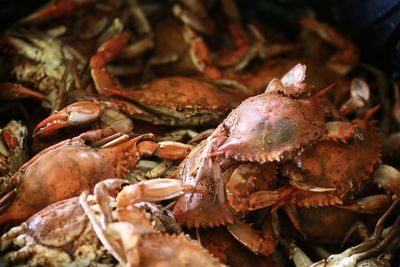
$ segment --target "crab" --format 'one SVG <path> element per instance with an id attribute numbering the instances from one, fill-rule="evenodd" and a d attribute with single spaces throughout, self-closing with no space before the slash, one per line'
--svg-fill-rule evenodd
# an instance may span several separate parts
<path id="1" fill-rule="evenodd" d="M 377 107 L 368 111 L 363 119 L 356 119 L 351 122 L 358 127 L 359 133 L 358 138 L 352 140 L 347 143 L 328 140 L 322 141 L 310 147 L 293 159 L 296 166 L 293 170 L 290 163 L 282 168 L 282 173 L 291 178 L 290 181 L 292 186 L 301 190 L 290 202 L 299 206 L 312 207 L 317 207 L 331 205 L 340 205 L 346 203 L 347 200 L 351 200 L 353 195 L 361 190 L 365 183 L 369 181 L 370 177 L 374 170 L 381 162 L 381 147 L 378 130 L 373 125 L 372 115 L 376 112 Z M 312 187 L 322 187 L 332 189 L 325 192 L 319 192 Z"/>
<path id="2" fill-rule="evenodd" d="M 12 74 L 17 81 L 28 86 L 32 86 L 46 96 L 43 106 L 50 108 L 53 112 L 60 109 L 66 93 L 70 92 L 71 88 L 86 85 L 88 79 L 84 73 L 90 58 L 96 51 L 100 44 L 120 34 L 124 31 L 134 31 L 129 23 L 133 20 L 137 35 L 131 44 L 119 54 L 125 58 L 135 59 L 154 46 L 153 37 L 150 26 L 145 15 L 136 1 L 121 1 L 117 3 L 113 1 L 103 1 L 99 2 L 90 0 L 81 1 L 69 0 L 60 4 L 56 1 L 45 7 L 35 14 L 19 22 L 8 31 L 5 37 L 5 44 L 11 48 L 13 65 Z M 42 23 L 51 21 L 53 23 Z M 109 9 L 106 13 L 104 9 Z M 89 38 L 93 41 L 88 42 Z"/>
<path id="3" fill-rule="evenodd" d="M 190 228 L 195 228 L 214 227 L 223 225 L 227 225 L 228 229 L 235 238 L 244 243 L 256 254 L 268 255 L 274 252 L 277 243 L 269 227 L 264 228 L 261 235 L 252 230 L 250 226 L 244 223 L 241 223 L 240 219 L 245 216 L 247 212 L 266 206 L 271 206 L 287 196 L 291 193 L 291 189 L 286 187 L 278 188 L 276 177 L 277 168 L 276 164 L 267 163 L 259 165 L 252 163 L 236 163 L 227 167 L 222 176 L 226 187 L 225 192 L 228 205 L 220 203 L 216 198 L 217 194 L 212 177 L 203 177 L 196 186 L 207 189 L 207 193 L 200 191 L 196 192 L 188 191 L 179 197 L 173 209 L 173 213 L 178 223 Z M 208 143 L 204 141 L 195 147 L 178 168 L 176 176 L 185 183 L 195 185 L 193 174 L 195 173 L 201 159 L 202 152 Z"/>
<path id="4" fill-rule="evenodd" d="M 17 99 L 30 98 L 40 100 L 44 100 L 46 99 L 45 95 L 26 87 L 21 84 L 9 82 L 2 82 L 4 83 L 0 83 L 0 100 L 13 100 Z"/>
<path id="5" fill-rule="evenodd" d="M 332 266 L 349 267 L 374 266 L 391 266 L 390 262 L 393 258 L 395 251 L 399 248 L 400 242 L 398 233 L 400 229 L 400 217 L 397 217 L 391 226 L 385 228 L 385 223 L 389 216 L 398 205 L 399 203 L 398 199 L 396 199 L 378 220 L 375 226 L 374 233 L 365 237 L 364 241 L 352 247 L 348 248 L 341 253 L 328 256 L 323 256 L 324 259 L 314 263 L 307 256 L 293 241 L 288 241 L 286 245 L 294 262 L 297 267 L 306 266 L 310 266 L 317 267 L 321 266 L 328 267 Z"/>
<path id="6" fill-rule="evenodd" d="M 390 206 L 393 201 L 389 194 L 400 196 L 400 176 L 398 171 L 392 167 L 381 163 L 381 147 L 378 131 L 371 116 L 376 112 L 377 108 L 373 108 L 367 112 L 363 119 L 356 119 L 352 121 L 358 127 L 361 139 L 357 138 L 347 143 L 343 143 L 326 140 L 320 142 L 308 148 L 301 154 L 294 158 L 295 167 L 289 163 L 281 168 L 283 175 L 290 177 L 291 186 L 299 190 L 288 199 L 286 208 L 291 213 L 289 217 L 296 229 L 306 236 L 311 237 L 321 243 L 341 244 L 357 229 L 367 229 L 362 223 L 362 217 L 379 214 Z M 384 189 L 386 194 L 378 193 L 365 186 L 373 183 Z M 335 227 L 335 232 L 330 229 L 339 222 L 344 227 Z M 323 192 L 317 188 L 327 188 Z"/>
<path id="7" fill-rule="evenodd" d="M 28 132 L 27 127 L 21 124 L 21 122 L 16 121 L 12 120 L 2 129 L 0 129 L 0 176 L 0 192 L 6 192 L 12 189 L 12 181 L 11 177 L 28 159 L 27 142 L 27 138 Z"/>
<path id="8" fill-rule="evenodd" d="M 322 140 L 346 140 L 354 138 L 357 133 L 355 124 L 339 121 L 325 122 L 323 110 L 324 106 L 321 97 L 325 92 L 319 92 L 305 98 L 303 94 L 307 94 L 307 88 L 303 81 L 305 77 L 305 66 L 298 64 L 283 77 L 272 81 L 264 94 L 249 98 L 230 113 L 223 123 L 219 125 L 206 141 L 195 147 L 182 163 L 177 175 L 181 180 L 194 186 L 199 185 L 207 187 L 210 194 L 192 193 L 188 192 L 179 198 L 174 208 L 174 212 L 178 222 L 190 227 L 204 227 L 228 224 L 228 229 L 243 243 L 252 244 L 251 249 L 257 253 L 269 254 L 273 252 L 276 245 L 272 233 L 266 228 L 266 238 L 252 234 L 251 228 L 238 221 L 246 212 L 262 208 L 275 206 L 289 197 L 295 189 L 291 186 L 280 183 L 276 178 L 277 164 L 292 159 L 309 146 Z M 317 189 L 323 191 L 331 189 L 321 187 Z M 206 216 L 202 213 L 207 210 Z"/>
<path id="9" fill-rule="evenodd" d="M 142 203 L 158 201 L 178 196 L 184 191 L 191 188 L 176 179 L 166 179 L 160 179 L 150 180 L 126 186 L 119 192 L 116 198 L 116 214 L 113 215 L 110 203 L 110 192 L 118 192 L 119 188 L 127 181 L 122 180 L 112 179 L 106 180 L 97 184 L 94 190 L 97 201 L 99 205 L 101 216 L 96 216 L 91 207 L 87 203 L 87 192 L 82 193 L 80 197 L 80 202 L 101 241 L 114 257 L 124 266 L 158 266 L 162 265 L 171 266 L 223 266 L 218 260 L 210 255 L 207 250 L 203 248 L 196 242 L 191 240 L 183 234 L 170 234 L 161 232 L 157 227 L 157 224 L 151 223 L 143 210 L 136 205 Z"/>
<path id="10" fill-rule="evenodd" d="M 26 163 L 12 176 L 13 188 L 2 197 L 0 202 L 4 211 L 0 216 L 0 224 L 22 221 L 48 205 L 57 201 L 75 196 L 86 190 L 91 190 L 98 181 L 111 177 L 126 177 L 127 173 L 137 165 L 142 156 L 149 155 L 154 155 L 173 160 L 184 158 L 190 150 L 192 146 L 171 142 L 162 142 L 158 143 L 151 141 L 152 135 L 143 135 L 133 138 L 126 134 L 118 133 L 103 139 L 96 130 L 81 134 L 77 137 L 63 141 L 42 151 Z M 90 145 L 86 143 L 91 141 L 95 141 Z"/>
<path id="11" fill-rule="evenodd" d="M 54 203 L 37 213 L 20 225 L 12 228 L 0 238 L 1 250 L 0 262 L 8 266 L 64 266 L 68 265 L 85 266 L 91 266 L 94 264 L 104 264 L 104 266 L 114 266 L 114 261 L 112 257 L 101 244 L 96 235 L 87 217 L 80 205 L 78 197 L 68 199 Z"/>
<path id="12" fill-rule="evenodd" d="M 130 102 L 116 99 L 104 99 L 76 102 L 55 113 L 40 123 L 35 129 L 34 136 L 51 135 L 57 129 L 79 124 L 86 124 L 104 119 L 107 114 L 116 117 L 111 119 L 111 124 L 118 125 L 123 125 L 125 131 L 132 129 L 132 123 L 125 117 L 147 121 L 156 124 L 181 127 L 210 125 L 218 123 L 244 96 L 219 90 L 214 86 L 203 81 L 184 77 L 173 77 L 157 79 L 141 86 L 135 90 L 128 90 L 118 89 L 116 80 L 106 70 L 104 65 L 116 55 L 129 39 L 128 33 L 107 41 L 97 54 L 93 56 L 91 62 L 93 79 L 100 93 L 121 96 Z M 120 123 L 121 119 L 125 122 Z"/>
<path id="13" fill-rule="evenodd" d="M 280 163 L 293 158 L 311 144 L 323 139 L 332 140 L 347 140 L 355 137 L 357 133 L 355 124 L 339 121 L 325 122 L 324 101 L 320 98 L 328 91 L 329 87 L 313 95 L 304 97 L 310 90 L 304 82 L 306 66 L 298 64 L 280 79 L 275 79 L 271 81 L 264 94 L 249 98 L 229 114 L 208 139 L 208 143 L 203 152 L 203 157 L 195 180 L 200 181 L 203 174 L 208 172 L 212 161 L 217 162 L 224 159 L 236 161 L 248 161 L 262 164 L 268 162 L 276 162 Z M 215 181 L 223 181 L 218 177 L 214 177 Z"/>
<path id="14" fill-rule="evenodd" d="M 52 37 L 42 32 L 19 33 L 10 31 L 5 35 L 6 44 L 12 47 L 13 55 L 10 59 L 14 62 L 12 72 L 16 80 L 20 83 L 33 85 L 40 93 L 35 94 L 36 97 L 42 98 L 41 94 L 45 95 L 47 101 L 42 102 L 45 107 L 49 108 L 53 108 L 57 100 L 59 88 L 65 83 L 67 89 L 73 81 L 72 76 L 68 72 L 68 62 L 75 61 L 78 69 L 81 69 L 85 63 L 85 59 L 72 47 L 63 43 L 61 40 Z M 18 93 L 22 94 L 27 91 L 21 86 L 15 88 Z"/>
<path id="15" fill-rule="evenodd" d="M 172 77 L 170 78 L 158 79 L 142 86 L 136 90 L 121 90 L 109 88 L 103 88 L 104 91 L 126 98 L 129 102 L 117 99 L 105 100 L 97 100 L 76 102 L 55 113 L 37 125 L 34 134 L 36 138 L 42 135 L 51 134 L 56 129 L 103 120 L 109 114 L 111 124 L 120 125 L 124 125 L 124 131 L 130 131 L 133 126 L 127 117 L 147 121 L 157 125 L 182 126 L 180 127 L 211 125 L 215 124 L 226 115 L 226 113 L 241 99 L 219 90 L 207 83 L 188 78 L 180 77 Z M 117 116 L 122 118 L 112 118 Z"/>

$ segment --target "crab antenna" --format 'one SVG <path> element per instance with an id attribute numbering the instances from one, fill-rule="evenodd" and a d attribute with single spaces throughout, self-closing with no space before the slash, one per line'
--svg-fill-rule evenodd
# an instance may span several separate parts
<path id="1" fill-rule="evenodd" d="M 375 114 L 380 108 L 380 105 L 377 105 L 368 110 L 364 116 L 364 118 L 366 121 L 370 121 Z"/>
<path id="2" fill-rule="evenodd" d="M 313 98 L 322 98 L 324 96 L 334 87 L 335 83 L 332 84 L 319 91 L 312 95 Z"/>

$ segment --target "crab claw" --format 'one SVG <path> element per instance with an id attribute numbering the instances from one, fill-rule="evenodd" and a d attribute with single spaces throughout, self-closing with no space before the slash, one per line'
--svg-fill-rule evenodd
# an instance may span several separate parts
<path id="1" fill-rule="evenodd" d="M 100 115 L 101 109 L 98 102 L 92 101 L 83 101 L 74 103 L 59 111 L 55 113 L 39 123 L 36 127 L 33 133 L 34 137 L 41 135 L 47 135 L 53 133 L 55 130 L 70 126 L 83 124 L 91 122 L 96 120 Z"/>

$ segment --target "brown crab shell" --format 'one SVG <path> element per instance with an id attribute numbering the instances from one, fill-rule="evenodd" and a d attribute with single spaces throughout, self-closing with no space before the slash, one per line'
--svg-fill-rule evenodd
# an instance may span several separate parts
<path id="1" fill-rule="evenodd" d="M 224 154 L 225 157 L 234 159 L 240 161 L 246 161 L 263 163 L 275 161 L 280 162 L 292 157 L 306 146 L 316 140 L 321 135 L 324 122 L 324 113 L 320 99 L 313 97 L 298 99 L 286 97 L 272 93 L 265 93 L 246 100 L 238 107 L 224 120 L 223 124 L 227 131 L 227 139 L 213 152 L 216 154 Z"/>
<path id="2" fill-rule="evenodd" d="M 364 120 L 357 119 L 352 122 L 357 125 L 363 137 L 363 140 L 356 139 L 347 143 L 340 143 L 328 140 L 325 140 L 310 147 L 294 159 L 296 164 L 303 172 L 304 182 L 310 185 L 321 187 L 330 188 L 334 187 L 336 190 L 332 192 L 311 192 L 301 191 L 290 201 L 295 205 L 309 207 L 316 207 L 341 204 L 351 197 L 352 193 L 356 192 L 362 188 L 369 178 L 377 164 L 381 163 L 381 145 L 377 128 L 373 126 L 373 122 Z"/>
<path id="3" fill-rule="evenodd" d="M 237 102 L 241 100 L 239 96 L 236 97 L 235 95 L 221 90 L 208 83 L 200 81 L 195 79 L 183 77 L 169 77 L 154 80 L 141 86 L 135 90 L 122 90 L 109 88 L 105 88 L 106 92 L 121 96 L 147 106 L 152 106 L 166 108 L 179 111 L 190 109 L 207 110 L 221 115 L 225 114 L 234 106 L 233 102 Z"/>

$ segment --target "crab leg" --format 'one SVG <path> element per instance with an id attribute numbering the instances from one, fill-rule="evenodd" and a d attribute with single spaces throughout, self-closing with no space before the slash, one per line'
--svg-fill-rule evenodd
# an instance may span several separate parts
<path id="1" fill-rule="evenodd" d="M 193 147 L 193 146 L 177 142 L 167 141 L 157 143 L 152 141 L 143 141 L 138 144 L 137 148 L 139 152 L 142 156 L 148 155 L 154 155 L 164 159 L 173 160 L 177 160 L 185 158 L 189 153 Z"/>
<path id="2" fill-rule="evenodd" d="M 130 11 L 132 15 L 136 20 L 140 26 L 138 31 L 146 36 L 132 45 L 127 45 L 132 36 L 130 33 L 124 33 L 118 36 L 111 38 L 101 45 L 97 52 L 90 60 L 91 74 L 98 92 L 102 94 L 104 88 L 114 88 L 119 87 L 116 79 L 106 70 L 105 66 L 118 57 L 121 56 L 133 58 L 136 57 L 154 46 L 153 36 L 150 25 L 140 7 L 135 0 L 130 0 Z"/>
<path id="3" fill-rule="evenodd" d="M 46 96 L 38 92 L 32 90 L 20 84 L 6 82 L 4 83 L 0 83 L 0 99 L 7 100 L 26 98 L 32 98 L 40 100 L 42 100 L 46 99 Z"/>
<path id="4" fill-rule="evenodd" d="M 350 263 L 354 265 L 359 261 L 368 258 L 377 254 L 392 241 L 396 234 L 400 229 L 400 217 L 398 217 L 394 224 L 388 228 L 384 232 L 383 226 L 385 221 L 389 215 L 398 204 L 397 199 L 386 212 L 382 216 L 378 221 L 375 228 L 374 234 L 366 241 L 356 246 L 350 248 L 346 250 L 340 254 L 330 256 L 327 260 L 320 261 L 326 264 L 322 266 L 338 266 L 334 264 L 344 264 L 345 262 Z M 384 236 L 382 240 L 382 235 Z"/>
<path id="5" fill-rule="evenodd" d="M 144 36 L 144 37 L 123 49 L 121 56 L 125 58 L 135 58 L 150 49 L 154 47 L 154 39 L 151 27 L 149 22 L 146 16 L 139 5 L 136 0 L 129 0 L 128 3 L 130 12 L 132 15 L 133 19 L 137 22 L 138 26 L 136 27 L 139 34 Z"/>
<path id="6" fill-rule="evenodd" d="M 192 28 L 206 35 L 210 35 L 215 33 L 215 25 L 213 21 L 209 19 L 209 17 L 205 5 L 200 1 L 185 0 L 181 0 L 182 5 L 177 4 L 173 6 L 173 12 L 185 25 L 189 25 Z M 183 4 L 186 8 L 182 8 Z"/>
<path id="7" fill-rule="evenodd" d="M 27 224 L 25 223 L 23 223 L 19 226 L 11 228 L 8 232 L 2 235 L 0 239 L 0 251 L 4 251 L 9 248 L 9 247 L 12 243 L 13 240 L 18 236 L 24 233 L 26 233 L 27 229 Z"/>
<path id="8" fill-rule="evenodd" d="M 84 101 L 80 102 L 74 103 L 61 110 L 56 112 L 52 115 L 40 122 L 36 127 L 33 132 L 33 136 L 43 135 L 65 127 L 75 125 L 79 125 L 85 123 L 89 123 L 97 119 L 100 115 L 100 106 L 98 103 L 90 101 Z"/>
<path id="9" fill-rule="evenodd" d="M 274 252 L 277 244 L 277 242 L 274 237 L 273 233 L 264 227 L 262 235 L 258 233 L 252 228 L 247 224 L 239 220 L 232 224 L 228 224 L 227 227 L 228 231 L 240 242 L 251 250 L 255 254 L 269 255 Z"/>
<path id="10" fill-rule="evenodd" d="M 32 251 L 31 247 L 27 246 L 24 247 L 17 251 L 10 252 L 0 258 L 0 262 L 5 262 L 17 264 L 15 263 L 20 262 L 26 260 L 30 258 L 34 252 Z"/>
<path id="11" fill-rule="evenodd" d="M 41 23 L 61 17 L 70 13 L 78 9 L 87 5 L 90 5 L 97 2 L 94 0 L 68 0 L 64 1 L 54 1 L 37 12 L 27 17 L 20 22 L 25 23 Z"/>
<path id="12" fill-rule="evenodd" d="M 355 200 L 353 203 L 346 205 L 338 205 L 336 206 L 343 209 L 355 211 L 359 213 L 370 214 L 374 214 L 381 213 L 383 209 L 384 210 L 388 208 L 392 202 L 390 197 L 386 195 L 371 195 L 373 196 L 369 196 Z"/>
<path id="13" fill-rule="evenodd" d="M 359 221 L 357 221 L 349 230 L 346 234 L 342 241 L 341 246 L 343 247 L 344 245 L 350 238 L 354 233 L 358 233 L 361 238 L 365 241 L 368 240 L 369 236 L 369 232 L 367 227 L 363 222 Z"/>
<path id="14" fill-rule="evenodd" d="M 102 94 L 103 93 L 103 88 L 113 88 L 118 87 L 117 81 L 111 75 L 106 69 L 105 66 L 108 63 L 112 61 L 119 56 L 122 51 L 127 45 L 132 35 L 128 33 L 124 33 L 124 34 L 106 41 L 98 50 L 94 56 L 90 60 L 91 74 L 96 86 L 97 91 Z"/>

